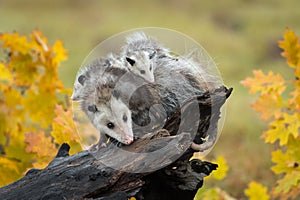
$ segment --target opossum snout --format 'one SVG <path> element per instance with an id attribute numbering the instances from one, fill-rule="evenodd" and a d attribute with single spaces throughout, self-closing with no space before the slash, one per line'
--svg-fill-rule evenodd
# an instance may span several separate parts
<path id="1" fill-rule="evenodd" d="M 127 137 L 124 139 L 124 143 L 127 145 L 130 145 L 133 141 L 134 140 L 133 137 Z"/>

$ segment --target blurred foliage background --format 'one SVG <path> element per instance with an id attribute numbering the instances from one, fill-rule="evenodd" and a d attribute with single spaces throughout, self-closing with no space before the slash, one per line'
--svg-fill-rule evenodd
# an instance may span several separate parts
<path id="1" fill-rule="evenodd" d="M 189 0 L 142 1 L 136 0 L 128 1 L 106 0 L 68 0 L 64 1 L 58 0 L 47 1 L 31 0 L 24 1 L 12 0 L 0 0 L 0 32 L 8 32 L 17 31 L 22 34 L 26 34 L 37 28 L 47 36 L 51 43 L 57 39 L 61 39 L 68 52 L 68 60 L 64 62 L 60 68 L 60 76 L 67 87 L 71 88 L 77 71 L 85 57 L 98 43 L 115 34 L 129 29 L 153 26 L 174 29 L 190 36 L 202 45 L 216 62 L 223 77 L 225 85 L 234 88 L 234 92 L 228 101 L 226 121 L 220 138 L 213 151 L 209 154 L 208 159 L 212 159 L 220 155 L 224 155 L 229 165 L 230 169 L 226 178 L 220 181 L 209 180 L 206 184 L 221 187 L 235 197 L 239 199 L 243 198 L 243 191 L 252 179 L 268 186 L 275 181 L 274 174 L 268 169 L 272 164 L 270 160 L 270 148 L 258 137 L 266 126 L 253 111 L 250 106 L 255 97 L 248 96 L 247 89 L 243 88 L 239 82 L 252 74 L 251 70 L 259 68 L 266 72 L 271 69 L 275 72 L 279 72 L 285 77 L 291 76 L 293 72 L 284 65 L 285 60 L 280 55 L 280 50 L 277 46 L 277 42 L 281 37 L 286 27 L 292 29 L 299 35 L 300 31 L 299 14 L 300 1 L 296 0 L 283 1 L 279 0 L 233 0 L 223 1 L 219 0 L 211 1 Z"/>

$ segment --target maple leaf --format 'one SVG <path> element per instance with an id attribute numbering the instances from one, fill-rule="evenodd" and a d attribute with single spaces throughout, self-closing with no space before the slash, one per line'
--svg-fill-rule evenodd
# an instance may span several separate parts
<path id="1" fill-rule="evenodd" d="M 4 172 L 6 173 L 1 173 L 0 180 L 0 187 L 6 185 L 4 184 L 12 182 L 18 178 L 20 178 L 20 169 L 16 162 L 16 161 L 10 159 L 5 157 L 0 156 L 0 172 Z"/>
<path id="2" fill-rule="evenodd" d="M 33 84 L 39 80 L 39 74 L 37 74 L 37 70 L 38 68 L 36 64 L 32 62 L 32 58 L 31 55 L 27 54 L 16 54 L 18 55 L 13 55 L 11 56 L 11 60 L 8 64 L 10 70 L 14 72 L 13 74 L 15 83 L 16 85 L 25 86 L 29 86 Z"/>
<path id="3" fill-rule="evenodd" d="M 212 176 L 217 180 L 222 180 L 225 176 L 226 178 L 227 173 L 229 169 L 228 164 L 227 166 L 226 159 L 222 156 L 220 156 L 215 160 L 211 162 L 219 164 L 218 165 L 218 170 L 214 171 L 213 170 Z"/>
<path id="4" fill-rule="evenodd" d="M 50 126 L 54 116 L 54 110 L 56 101 L 56 97 L 53 94 L 45 92 L 36 92 L 32 90 L 27 90 L 26 95 L 28 96 L 27 97 L 23 99 L 23 104 L 26 108 L 31 120 L 36 123 L 40 125 L 42 128 L 46 128 Z"/>
<path id="5" fill-rule="evenodd" d="M 269 124 L 269 130 L 268 130 L 263 133 L 263 137 L 265 140 L 265 142 L 273 143 L 278 140 L 280 141 L 279 145 L 286 145 L 288 141 L 289 136 L 292 135 L 296 138 L 299 134 L 300 122 L 300 113 L 296 112 L 292 114 L 284 113 L 283 114 L 282 118 L 278 119 L 276 119 Z"/>
<path id="6" fill-rule="evenodd" d="M 287 63 L 289 66 L 295 68 L 293 67 L 299 66 L 300 62 L 300 47 L 298 39 L 294 32 L 289 29 L 286 29 L 284 35 L 283 34 L 284 39 L 283 41 L 279 41 L 278 43 L 280 48 L 281 47 L 284 51 L 281 55 L 287 59 Z"/>
<path id="7" fill-rule="evenodd" d="M 241 84 L 245 87 L 246 87 L 250 88 L 249 92 L 250 94 L 254 94 L 258 92 L 261 92 L 261 94 L 266 94 L 275 93 L 280 95 L 284 92 L 286 88 L 284 84 L 286 83 L 280 74 L 274 75 L 272 71 L 271 71 L 266 75 L 260 70 L 254 70 L 253 73 L 254 74 L 254 78 L 246 78 L 245 80 L 241 81 Z"/>
<path id="8" fill-rule="evenodd" d="M 288 154 L 287 153 L 283 153 L 282 150 L 277 150 L 272 152 L 272 162 L 276 163 L 276 165 L 271 168 L 274 173 L 277 174 L 286 173 L 290 173 L 294 170 L 293 167 L 295 162 L 293 158 Z"/>
<path id="9" fill-rule="evenodd" d="M 248 186 L 248 188 L 244 191 L 245 195 L 249 197 L 249 200 L 258 200 L 256 199 L 265 200 L 269 200 L 270 198 L 270 197 L 267 192 L 267 188 L 264 186 L 254 181 L 251 181 Z"/>
<path id="10" fill-rule="evenodd" d="M 41 132 L 33 133 L 34 132 L 26 133 L 25 136 L 25 142 L 27 145 L 25 150 L 28 152 L 35 153 L 40 157 L 48 157 L 52 158 L 54 157 L 57 150 L 56 149 L 54 143 L 52 143 L 52 139 L 50 137 L 46 137 L 43 131 L 39 131 Z"/>
<path id="11" fill-rule="evenodd" d="M 0 63 L 0 142 L 7 158 L 0 160 L 0 167 L 3 172 L 0 177 L 0 185 L 4 185 L 22 176 L 22 172 L 29 168 L 36 167 L 44 167 L 50 160 L 56 151 L 54 143 L 50 136 L 46 136 L 45 133 L 50 131 L 53 122 L 55 105 L 63 103 L 66 107 L 71 105 L 64 102 L 67 100 L 60 98 L 60 92 L 65 90 L 63 83 L 59 78 L 57 68 L 59 63 L 66 58 L 66 52 L 63 48 L 61 41 L 57 41 L 50 49 L 47 44 L 47 38 L 43 36 L 40 31 L 36 30 L 27 36 L 18 35 L 18 33 L 8 34 L 9 33 L 0 34 L 1 47 L 3 47 L 5 52 L 9 52 L 9 59 Z M 1 167 L 9 165 L 12 167 Z M 25 138 L 25 133 L 28 133 Z"/>
<path id="12" fill-rule="evenodd" d="M 261 114 L 261 119 L 266 120 L 271 119 L 269 118 L 273 117 L 276 119 L 280 118 L 283 112 L 283 109 L 287 108 L 287 106 L 285 102 L 283 101 L 282 96 L 275 94 L 262 94 L 261 96 L 260 94 L 259 100 L 255 101 L 251 106 L 253 107 L 256 112 L 260 112 L 262 115 Z"/>
<path id="13" fill-rule="evenodd" d="M 299 150 L 300 143 L 300 139 L 299 137 L 295 138 L 293 136 L 289 136 L 288 142 L 286 147 L 286 151 L 284 152 L 281 150 L 277 150 L 272 152 L 272 161 L 277 165 L 275 165 L 271 168 L 273 172 L 277 174 L 286 173 L 290 173 L 296 169 L 297 169 L 300 163 L 300 148 Z"/>
<path id="14" fill-rule="evenodd" d="M 291 92 L 290 91 L 291 98 L 289 99 L 290 109 L 297 109 L 295 110 L 300 111 L 300 80 L 296 80 L 295 82 L 294 80 L 295 90 Z M 300 77 L 299 75 L 298 77 Z"/>
<path id="15" fill-rule="evenodd" d="M 9 84 L 12 82 L 13 78 L 11 73 L 9 69 L 8 71 L 8 69 L 4 64 L 0 62 L 0 81 L 5 81 Z"/>
<path id="16" fill-rule="evenodd" d="M 29 43 L 26 36 L 19 36 L 19 34 L 15 32 L 16 33 L 11 34 L 7 33 L 4 33 L 0 35 L 0 41 L 3 41 L 3 48 L 8 48 L 12 51 L 10 52 L 18 52 L 22 54 L 26 54 L 30 52 L 32 47 L 30 41 Z"/>
<path id="17" fill-rule="evenodd" d="M 63 44 L 61 40 L 57 40 L 53 46 L 52 49 L 54 54 L 53 57 L 53 65 L 55 66 L 59 65 L 61 61 L 63 61 L 67 59 L 67 51 L 64 49 Z"/>
<path id="18" fill-rule="evenodd" d="M 285 193 L 289 192 L 290 189 L 294 186 L 299 186 L 300 182 L 300 171 L 292 171 L 292 172 L 287 174 L 281 179 L 277 182 L 278 184 L 276 188 L 275 189 L 275 193 L 279 194 L 280 193 Z"/>
<path id="19" fill-rule="evenodd" d="M 63 107 L 60 105 L 56 105 L 55 112 L 55 117 L 52 124 L 53 129 L 51 133 L 52 136 L 54 137 L 55 143 L 60 144 L 64 143 L 68 143 L 71 147 L 71 151 L 70 153 L 78 152 L 78 151 L 82 150 L 82 148 L 80 142 L 80 138 L 77 132 L 76 127 L 73 120 L 73 114 L 70 108 L 66 111 L 64 111 Z"/>

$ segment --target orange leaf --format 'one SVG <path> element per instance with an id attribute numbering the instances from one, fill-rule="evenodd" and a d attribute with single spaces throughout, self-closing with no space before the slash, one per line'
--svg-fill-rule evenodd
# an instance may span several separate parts
<path id="1" fill-rule="evenodd" d="M 57 150 L 56 150 L 55 146 L 50 137 L 46 137 L 44 133 L 44 132 L 41 131 L 37 133 L 30 132 L 32 133 L 26 133 L 25 136 L 26 136 L 25 141 L 27 143 L 26 150 L 27 152 L 38 153 L 36 154 L 40 157 L 54 157 Z"/>
<path id="2" fill-rule="evenodd" d="M 299 66 L 300 62 L 300 47 L 298 38 L 292 30 L 286 29 L 286 30 L 283 36 L 284 38 L 284 40 L 278 42 L 279 46 L 280 47 L 284 50 L 281 55 L 287 59 L 287 62 L 289 66 L 295 68 L 293 67 Z"/>
<path id="3" fill-rule="evenodd" d="M 254 78 L 248 78 L 240 82 L 245 86 L 243 87 L 245 87 L 251 88 L 250 89 L 249 93 L 252 94 L 259 92 L 261 92 L 261 94 L 271 93 L 275 93 L 282 94 L 285 90 L 286 87 L 284 85 L 285 81 L 284 80 L 281 76 L 280 74 L 274 75 L 272 71 L 269 71 L 268 75 L 266 75 L 260 70 L 254 70 L 253 73 L 254 74 Z"/>
<path id="4" fill-rule="evenodd" d="M 275 119 L 278 119 L 282 114 L 282 110 L 287 107 L 283 100 L 282 101 L 282 97 L 279 95 L 277 95 L 265 94 L 260 96 L 259 100 L 252 104 L 252 106 L 256 112 L 260 112 L 262 114 L 260 119 L 267 120 L 274 116 Z"/>

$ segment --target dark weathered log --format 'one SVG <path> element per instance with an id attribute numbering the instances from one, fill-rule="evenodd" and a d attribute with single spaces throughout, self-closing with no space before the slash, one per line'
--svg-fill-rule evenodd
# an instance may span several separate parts
<path id="1" fill-rule="evenodd" d="M 92 152 L 88 151 L 83 151 L 75 155 L 69 156 L 69 145 L 65 144 L 62 145 L 55 159 L 43 170 L 33 169 L 28 172 L 25 177 L 11 184 L 0 189 L 0 199 L 107 199 L 126 199 L 134 195 L 137 199 L 192 199 L 197 191 L 203 184 L 203 177 L 208 176 L 211 172 L 217 168 L 218 165 L 196 159 L 189 161 L 194 152 L 190 147 L 193 141 L 198 143 L 203 150 L 211 147 L 205 143 L 216 140 L 217 123 L 220 116 L 220 108 L 224 103 L 227 97 L 229 97 L 232 90 L 223 87 L 211 93 L 205 93 L 197 98 L 201 114 L 200 123 L 196 136 L 192 135 L 188 129 L 174 128 L 179 130 L 178 134 L 172 135 L 173 129 L 179 122 L 170 121 L 170 125 L 165 126 L 168 130 L 163 129 L 155 133 L 151 133 L 146 136 L 135 141 L 132 145 L 118 147 L 114 143 L 110 143 L 105 147 Z M 187 103 L 181 113 L 182 114 L 189 111 L 189 104 Z M 203 138 L 209 135 L 208 142 L 201 139 L 193 139 L 198 137 Z"/>

